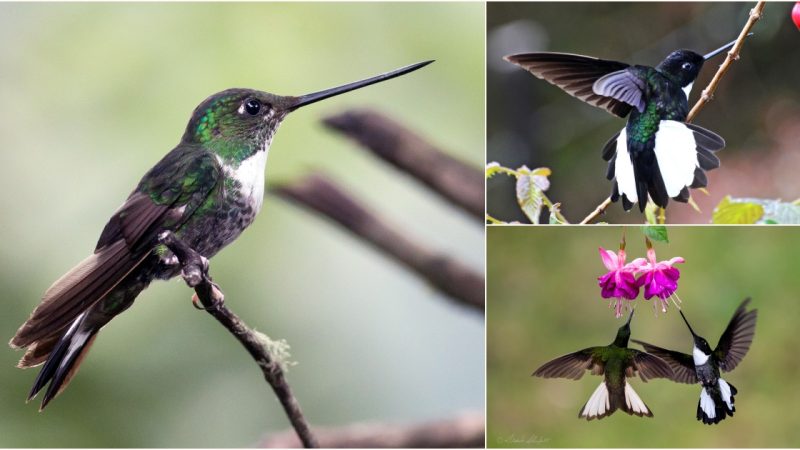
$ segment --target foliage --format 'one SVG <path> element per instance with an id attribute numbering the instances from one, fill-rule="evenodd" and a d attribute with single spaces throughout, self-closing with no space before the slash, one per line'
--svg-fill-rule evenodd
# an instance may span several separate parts
<path id="1" fill-rule="evenodd" d="M 717 206 L 713 212 L 712 223 L 717 224 L 800 224 L 800 200 L 789 203 L 771 199 L 745 198 L 736 198 L 727 195 Z"/>

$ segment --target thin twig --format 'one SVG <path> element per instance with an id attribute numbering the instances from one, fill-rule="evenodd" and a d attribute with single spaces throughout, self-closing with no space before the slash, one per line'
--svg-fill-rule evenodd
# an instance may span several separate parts
<path id="1" fill-rule="evenodd" d="M 348 425 L 340 428 L 319 429 L 317 434 L 323 447 L 330 448 L 483 448 L 485 441 L 484 416 L 479 413 L 469 413 L 450 419 L 440 420 L 417 424 L 407 424 L 364 423 Z M 297 447 L 299 442 L 292 432 L 284 432 L 265 437 L 257 446 L 269 448 L 288 448 Z"/>
<path id="2" fill-rule="evenodd" d="M 760 0 L 757 4 L 750 12 L 748 20 L 739 35 L 734 45 L 728 53 L 725 60 L 719 68 L 709 84 L 702 92 L 701 96 L 691 110 L 687 117 L 686 122 L 691 122 L 699 112 L 712 98 L 722 78 L 726 73 L 734 61 L 739 59 L 741 48 L 750 31 L 755 24 L 762 16 L 766 1 Z"/>
<path id="3" fill-rule="evenodd" d="M 340 224 L 346 229 L 403 263 L 427 280 L 435 287 L 460 303 L 484 311 L 484 279 L 482 275 L 449 256 L 430 249 L 411 239 L 405 234 L 369 210 L 332 181 L 319 174 L 312 174 L 296 182 L 271 186 L 270 191 L 318 212 Z"/>
<path id="4" fill-rule="evenodd" d="M 234 313 L 225 306 L 223 293 L 208 274 L 208 261 L 169 231 L 159 236 L 159 242 L 169 248 L 178 259 L 182 267 L 184 279 L 190 287 L 194 288 L 197 297 L 206 311 L 221 323 L 246 349 L 262 370 L 265 378 L 272 388 L 282 405 L 299 439 L 305 447 L 310 448 L 319 446 L 308 425 L 285 377 L 280 363 L 270 353 L 262 337 L 250 328 Z"/>
<path id="5" fill-rule="evenodd" d="M 483 177 L 480 170 L 457 159 L 433 145 L 415 133 L 390 118 L 371 110 L 351 110 L 323 119 L 325 125 L 348 136 L 376 155 L 418 179 L 437 193 L 479 219 L 483 218 L 485 205 L 485 193 Z"/>
<path id="6" fill-rule="evenodd" d="M 611 197 L 607 197 L 601 204 L 597 206 L 595 210 L 583 219 L 579 224 L 587 224 L 605 212 L 606 209 L 612 204 Z"/>

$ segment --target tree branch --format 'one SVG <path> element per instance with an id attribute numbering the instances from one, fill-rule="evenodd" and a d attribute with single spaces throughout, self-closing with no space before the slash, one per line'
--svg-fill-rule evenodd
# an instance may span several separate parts
<path id="1" fill-rule="evenodd" d="M 429 249 L 410 239 L 362 205 L 333 182 L 320 174 L 313 174 L 296 182 L 271 186 L 270 190 L 280 196 L 297 202 L 304 206 L 320 213 L 338 223 L 352 233 L 364 239 L 376 247 L 398 260 L 430 282 L 435 287 L 460 303 L 484 311 L 484 279 L 481 275 L 448 256 Z"/>
<path id="2" fill-rule="evenodd" d="M 579 224 L 588 224 L 604 213 L 606 209 L 612 204 L 611 197 L 607 197 L 602 203 L 597 206 L 595 210 L 583 219 Z"/>
<path id="3" fill-rule="evenodd" d="M 481 413 L 464 414 L 454 418 L 426 423 L 404 425 L 376 423 L 364 423 L 350 425 L 340 428 L 319 429 L 318 434 L 321 446 L 327 448 L 482 448 L 485 444 L 484 418 Z M 298 447 L 299 442 L 293 432 L 284 432 L 264 438 L 257 446 L 268 448 L 287 448 Z"/>
<path id="4" fill-rule="evenodd" d="M 712 98 L 722 78 L 726 73 L 734 61 L 739 59 L 741 48 L 750 31 L 755 24 L 761 17 L 766 1 L 760 0 L 757 4 L 750 12 L 748 20 L 739 35 L 734 45 L 727 54 L 726 58 L 716 73 L 707 87 L 703 90 L 700 98 L 691 110 L 687 117 L 686 122 L 691 122 L 699 112 Z"/>
<path id="5" fill-rule="evenodd" d="M 195 289 L 196 296 L 202 304 L 204 309 L 218 321 L 244 346 L 261 369 L 266 380 L 274 391 L 282 405 L 299 439 L 306 448 L 318 447 L 318 442 L 311 432 L 298 403 L 286 381 L 281 363 L 272 356 L 266 346 L 265 337 L 251 329 L 235 314 L 225 306 L 223 293 L 208 275 L 208 261 L 188 246 L 171 232 L 164 232 L 159 237 L 159 242 L 167 247 L 173 252 L 180 262 L 184 279 L 189 286 Z"/>
<path id="6" fill-rule="evenodd" d="M 482 220 L 484 216 L 485 194 L 483 175 L 479 169 L 466 164 L 444 152 L 426 141 L 421 137 L 388 117 L 371 110 L 352 110 L 328 117 L 322 122 L 327 126 L 346 135 L 388 162 L 417 178 L 434 191 L 476 217 Z"/>

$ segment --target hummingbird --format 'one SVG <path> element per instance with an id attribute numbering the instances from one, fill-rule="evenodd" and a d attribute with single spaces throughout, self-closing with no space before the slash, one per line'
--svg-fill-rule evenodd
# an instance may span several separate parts
<path id="1" fill-rule="evenodd" d="M 694 332 L 682 311 L 680 313 L 693 338 L 693 347 L 691 355 L 658 347 L 638 340 L 633 340 L 644 347 L 647 352 L 664 360 L 671 366 L 673 373 L 672 380 L 681 383 L 694 384 L 699 382 L 702 386 L 696 414 L 697 420 L 701 420 L 705 424 L 716 424 L 735 413 L 734 396 L 739 392 L 734 386 L 720 377 L 720 371 L 730 372 L 740 363 L 748 351 L 754 337 L 757 314 L 757 310 L 745 311 L 751 298 L 747 298 L 740 304 L 719 340 L 717 346 L 713 351 L 705 339 Z"/>
<path id="2" fill-rule="evenodd" d="M 300 108 L 334 96 L 410 73 L 434 61 L 425 61 L 359 81 L 301 96 L 281 96 L 253 89 L 229 89 L 210 96 L 194 110 L 180 142 L 145 174 L 131 194 L 113 214 L 101 233 L 94 252 L 52 284 L 30 316 L 20 327 L 10 342 L 11 348 L 27 350 L 17 365 L 22 369 L 44 364 L 28 396 L 28 402 L 47 385 L 40 411 L 69 384 L 102 327 L 133 304 L 136 297 L 155 279 L 167 280 L 181 273 L 179 261 L 169 249 L 157 241 L 160 233 L 171 232 L 207 260 L 235 240 L 252 222 L 262 207 L 267 156 L 272 139 L 278 127 L 288 114 Z"/>
<path id="3" fill-rule="evenodd" d="M 618 409 L 632 415 L 652 417 L 652 413 L 625 378 L 633 377 L 638 373 L 643 382 L 656 378 L 672 378 L 672 370 L 668 364 L 657 357 L 635 349 L 628 349 L 628 342 L 631 334 L 630 325 L 634 312 L 632 310 L 627 321 L 619 330 L 613 342 L 607 346 L 592 347 L 562 356 L 546 363 L 537 369 L 532 375 L 545 378 L 563 378 L 578 380 L 583 376 L 585 370 L 589 370 L 594 375 L 603 375 L 604 379 L 596 389 L 578 414 L 578 418 L 601 419 L 610 415 Z"/>
<path id="4" fill-rule="evenodd" d="M 611 200 L 615 202 L 621 199 L 624 210 L 629 211 L 638 201 L 640 211 L 644 211 L 649 196 L 658 207 L 666 207 L 670 198 L 686 203 L 690 197 L 689 188 L 707 187 L 706 171 L 719 167 L 720 161 L 714 153 L 724 148 L 725 142 L 718 134 L 686 121 L 689 110 L 688 100 L 691 89 L 705 62 L 732 47 L 735 40 L 705 55 L 684 49 L 673 51 L 655 67 L 636 65 L 573 54 L 545 52 L 508 55 L 504 59 L 527 70 L 535 76 L 560 88 L 570 95 L 619 117 L 629 117 L 626 126 L 606 143 L 602 151 L 603 160 L 608 161 L 607 179 L 613 181 Z"/>

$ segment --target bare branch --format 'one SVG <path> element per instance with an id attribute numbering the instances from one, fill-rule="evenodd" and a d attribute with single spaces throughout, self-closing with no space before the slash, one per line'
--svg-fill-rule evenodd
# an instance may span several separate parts
<path id="1" fill-rule="evenodd" d="M 484 418 L 481 413 L 464 414 L 454 418 L 426 423 L 404 425 L 376 423 L 363 423 L 350 425 L 340 428 L 328 428 L 318 429 L 318 434 L 321 446 L 327 448 L 482 448 L 485 444 Z M 289 448 L 298 447 L 299 442 L 293 432 L 283 432 L 264 438 L 257 446 L 271 448 Z"/>
<path id="2" fill-rule="evenodd" d="M 300 441 L 308 448 L 319 446 L 308 425 L 301 411 L 299 403 L 294 396 L 286 380 L 280 363 L 270 353 L 262 336 L 250 328 L 235 314 L 225 306 L 223 293 L 208 275 L 208 261 L 188 246 L 171 232 L 165 232 L 159 238 L 159 242 L 169 248 L 178 259 L 182 267 L 184 279 L 190 287 L 194 288 L 197 297 L 206 311 L 216 319 L 244 346 L 261 369 L 266 380 L 271 386 L 282 405 Z"/>
<path id="3" fill-rule="evenodd" d="M 350 231 L 401 262 L 431 283 L 435 287 L 461 303 L 483 311 L 484 307 L 484 280 L 481 275 L 448 256 L 432 250 L 412 240 L 362 205 L 333 182 L 320 174 L 313 174 L 296 182 L 272 186 L 270 190 L 278 195 L 297 202 L 330 218 Z"/>
<path id="4" fill-rule="evenodd" d="M 606 209 L 612 204 L 611 197 L 607 197 L 602 203 L 597 206 L 595 210 L 583 219 L 579 224 L 588 224 L 604 213 Z"/>
<path id="5" fill-rule="evenodd" d="M 719 68 L 709 84 L 702 92 L 701 96 L 688 114 L 686 122 L 691 122 L 705 105 L 710 101 L 722 78 L 728 70 L 734 61 L 739 59 L 741 48 L 750 31 L 755 24 L 761 17 L 766 1 L 760 0 L 754 8 L 750 12 L 749 18 L 739 35 L 734 45 L 728 53 L 725 60 Z"/>
<path id="6" fill-rule="evenodd" d="M 482 220 L 484 216 L 484 180 L 480 169 L 470 166 L 446 153 L 429 143 L 421 137 L 388 117 L 371 110 L 352 110 L 325 118 L 324 122 L 328 127 L 343 133 L 388 162 L 416 177 L 434 191 L 473 215 Z"/>

